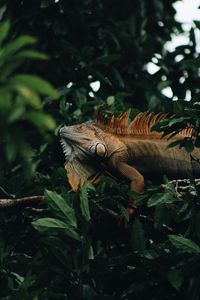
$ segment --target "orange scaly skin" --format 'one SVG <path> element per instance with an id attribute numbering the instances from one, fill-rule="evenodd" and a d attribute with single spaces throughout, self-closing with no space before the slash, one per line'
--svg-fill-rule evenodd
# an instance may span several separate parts
<path id="1" fill-rule="evenodd" d="M 144 178 L 154 179 L 156 177 L 161 178 L 164 174 L 173 179 L 187 177 L 188 170 L 193 173 L 195 177 L 200 176 L 200 165 L 196 162 L 191 160 L 189 156 L 184 149 L 177 146 L 172 148 L 166 148 L 173 140 L 180 139 L 191 136 L 192 129 L 184 130 L 169 141 L 166 137 L 162 138 L 162 133 L 151 131 L 152 126 L 168 116 L 161 114 L 154 115 L 147 113 L 138 114 L 129 125 L 129 118 L 130 110 L 120 116 L 107 119 L 99 112 L 97 117 L 94 121 L 72 126 L 65 126 L 61 129 L 60 134 L 62 138 L 63 148 L 66 155 L 66 162 L 65 166 L 67 173 L 69 182 L 73 190 L 75 191 L 86 182 L 96 180 L 105 170 L 109 173 L 123 178 L 130 182 L 130 189 L 138 192 L 142 192 L 144 188 Z M 200 150 L 196 149 L 193 154 L 198 159 L 200 159 Z"/>

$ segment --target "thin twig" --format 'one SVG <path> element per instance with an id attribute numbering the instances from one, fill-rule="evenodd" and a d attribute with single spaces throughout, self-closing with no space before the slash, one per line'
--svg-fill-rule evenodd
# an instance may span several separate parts
<path id="1" fill-rule="evenodd" d="M 146 220 L 150 221 L 150 222 L 154 223 L 154 219 L 142 214 L 139 214 L 139 217 Z M 174 230 L 170 227 L 165 224 L 162 224 L 162 227 L 170 231 L 170 232 L 174 232 Z"/>
<path id="2" fill-rule="evenodd" d="M 49 211 L 49 208 L 40 208 L 30 207 L 26 207 L 26 209 L 36 213 L 43 213 Z"/>
<path id="3" fill-rule="evenodd" d="M 101 211 L 111 216 L 116 219 L 119 217 L 119 214 L 110 209 L 103 207 L 100 205 L 96 203 L 97 208 Z"/>
<path id="4" fill-rule="evenodd" d="M 97 204 L 96 205 L 100 211 L 101 211 L 107 214 L 116 219 L 119 218 L 119 214 L 110 209 L 100 206 L 102 205 Z M 145 215 L 141 214 L 139 214 L 139 218 L 147 220 L 151 222 L 151 223 L 155 223 L 154 222 L 153 218 L 151 218 Z M 162 224 L 162 227 L 166 229 L 171 232 L 174 232 L 174 230 L 170 227 L 165 224 Z"/>

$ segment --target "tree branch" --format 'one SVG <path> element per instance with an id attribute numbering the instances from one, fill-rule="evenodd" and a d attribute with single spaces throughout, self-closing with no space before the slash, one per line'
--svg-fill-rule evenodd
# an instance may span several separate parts
<path id="1" fill-rule="evenodd" d="M 35 195 L 37 196 L 30 196 L 14 199 L 0 199 L 0 210 L 3 209 L 17 207 L 23 207 L 32 206 L 36 205 L 44 200 L 44 196 L 40 195 Z M 178 192 L 185 191 L 190 189 L 192 185 L 189 179 L 178 179 L 176 180 L 169 181 L 175 185 L 177 193 Z M 97 205 L 97 206 L 100 210 L 105 212 L 113 216 L 114 217 L 116 217 L 118 214 L 106 208 L 101 207 Z M 200 179 L 195 179 L 195 185 L 198 186 L 200 185 Z M 196 194 L 195 190 L 190 193 L 195 194 Z"/>
<path id="2" fill-rule="evenodd" d="M 30 196 L 14 199 L 0 199 L 0 209 L 4 209 L 8 208 L 19 207 L 34 206 L 34 205 L 39 203 L 44 200 L 44 196 L 40 195 L 36 196 Z"/>

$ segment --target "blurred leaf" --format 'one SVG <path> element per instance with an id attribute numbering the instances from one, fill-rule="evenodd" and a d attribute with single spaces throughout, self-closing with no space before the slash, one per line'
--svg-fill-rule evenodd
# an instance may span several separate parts
<path id="1" fill-rule="evenodd" d="M 25 111 L 25 107 L 19 106 L 17 107 L 16 105 L 16 108 L 11 111 L 9 116 L 8 121 L 10 123 L 12 123 L 20 119 L 23 115 Z"/>
<path id="2" fill-rule="evenodd" d="M 41 7 L 42 8 L 46 8 L 55 3 L 55 1 L 53 0 L 41 0 L 41 5 L 40 3 Z"/>
<path id="3" fill-rule="evenodd" d="M 36 76 L 28 74 L 18 74 L 20 75 L 16 75 L 11 78 L 10 83 L 14 85 L 22 85 L 26 86 L 32 90 L 33 90 L 43 95 L 50 96 L 54 98 L 58 98 L 59 96 L 58 92 L 52 87 L 52 85 L 45 80 Z"/>
<path id="4" fill-rule="evenodd" d="M 181 270 L 177 269 L 172 269 L 174 270 L 170 270 L 167 275 L 168 280 L 169 280 L 173 287 L 177 290 L 179 290 L 183 282 L 183 277 L 181 273 Z"/>
<path id="5" fill-rule="evenodd" d="M 115 97 L 113 96 L 109 96 L 106 100 L 108 106 L 109 106 L 113 105 L 115 101 Z"/>
<path id="6" fill-rule="evenodd" d="M 3 21 L 5 22 L 1 23 L 0 30 L 0 46 L 4 40 L 7 36 L 10 28 L 10 23 L 7 19 L 7 21 Z"/>
<path id="7" fill-rule="evenodd" d="M 196 58 L 192 59 L 183 60 L 182 59 L 181 64 L 183 67 L 192 68 L 199 68 L 200 66 L 200 59 Z"/>
<path id="8" fill-rule="evenodd" d="M 17 60 L 27 59 L 30 58 L 28 59 L 33 59 L 48 60 L 49 59 L 48 55 L 45 54 L 35 50 L 22 50 L 13 57 L 13 60 Z"/>
<path id="9" fill-rule="evenodd" d="M 2 49 L 1 49 L 0 53 L 0 57 L 1 63 L 0 61 L 0 66 L 4 63 L 6 58 L 9 57 L 15 53 L 20 49 L 25 46 L 35 44 L 37 40 L 31 36 L 25 35 L 17 38 L 13 41 L 9 43 Z"/>
<path id="10" fill-rule="evenodd" d="M 93 64 L 106 64 L 114 61 L 119 59 L 120 55 L 115 53 L 114 54 L 104 55 L 101 56 L 96 58 L 97 59 L 93 61 Z"/>
<path id="11" fill-rule="evenodd" d="M 96 297 L 97 295 L 93 288 L 90 286 L 86 284 L 84 284 L 82 288 L 83 288 L 83 297 L 88 300 L 90 300 L 94 299 L 95 295 Z"/>
<path id="12" fill-rule="evenodd" d="M 41 131 L 49 130 L 51 131 L 55 129 L 56 128 L 56 124 L 52 117 L 51 116 L 46 114 L 42 112 L 37 112 L 31 111 L 33 112 L 26 112 L 23 117 L 23 119 L 29 121 L 27 122 L 31 122 L 34 125 Z"/>

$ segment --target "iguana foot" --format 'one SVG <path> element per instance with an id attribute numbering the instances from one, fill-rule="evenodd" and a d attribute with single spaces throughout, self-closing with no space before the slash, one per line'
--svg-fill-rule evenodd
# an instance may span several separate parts
<path id="1" fill-rule="evenodd" d="M 117 219 L 118 219 L 117 224 L 118 226 L 122 226 L 123 223 L 123 227 L 126 228 L 128 227 L 128 224 L 129 222 L 126 218 L 124 214 L 125 213 L 121 213 Z M 136 207 L 137 206 L 128 206 L 126 209 L 127 213 L 129 217 L 129 221 L 130 220 L 130 217 L 135 213 Z"/>

